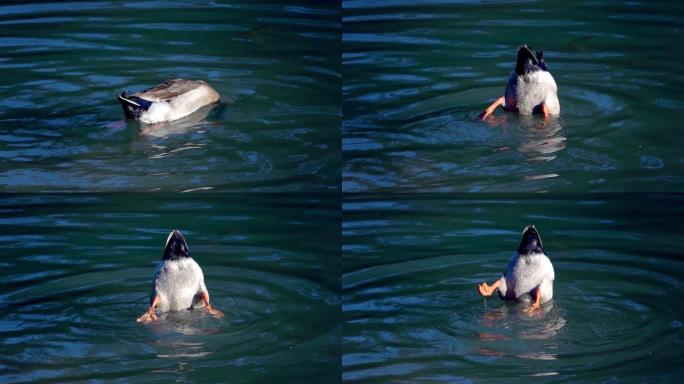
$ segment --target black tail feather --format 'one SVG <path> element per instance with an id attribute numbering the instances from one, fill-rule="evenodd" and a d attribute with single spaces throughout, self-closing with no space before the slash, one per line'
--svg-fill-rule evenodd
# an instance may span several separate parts
<path id="1" fill-rule="evenodd" d="M 522 255 L 536 253 L 544 253 L 542 242 L 538 232 L 534 226 L 535 225 L 530 225 L 525 228 L 523 233 L 521 241 L 518 248 L 518 253 Z"/>
<path id="2" fill-rule="evenodd" d="M 129 96 L 125 93 L 127 92 L 123 92 L 117 96 L 118 101 L 121 103 L 124 113 L 128 119 L 138 119 L 142 113 L 148 110 L 152 103 L 150 101 L 134 96 Z"/>
<path id="3" fill-rule="evenodd" d="M 536 54 L 533 54 L 532 48 L 524 44 L 518 48 L 517 55 L 517 60 L 516 64 L 515 71 L 518 75 L 522 75 L 528 72 L 538 70 L 538 69 L 547 70 L 546 65 L 543 60 L 543 51 L 536 51 Z"/>

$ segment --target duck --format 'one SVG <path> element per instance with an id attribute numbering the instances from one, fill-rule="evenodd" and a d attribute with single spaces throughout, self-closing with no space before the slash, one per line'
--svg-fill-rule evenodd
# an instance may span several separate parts
<path id="1" fill-rule="evenodd" d="M 156 311 L 164 312 L 184 310 L 198 308 L 204 308 L 212 315 L 217 318 L 223 317 L 223 313 L 210 305 L 210 297 L 204 279 L 202 270 L 198 263 L 192 258 L 187 242 L 180 230 L 174 230 L 168 235 L 162 259 L 158 265 L 154 275 L 149 309 L 137 318 L 137 322 L 146 323 L 160 320 Z"/>
<path id="2" fill-rule="evenodd" d="M 508 80 L 504 95 L 498 98 L 483 112 L 478 117 L 483 121 L 501 105 L 505 111 L 516 112 L 522 115 L 542 114 L 545 119 L 551 116 L 558 116 L 560 112 L 560 106 L 557 94 L 557 85 L 546 64 L 543 57 L 543 51 L 532 52 L 532 48 L 524 44 L 518 48 L 516 65 Z"/>
<path id="3" fill-rule="evenodd" d="M 116 97 L 121 104 L 125 115 L 129 119 L 138 120 L 146 124 L 153 124 L 176 120 L 189 115 L 204 106 L 217 103 L 220 99 L 220 94 L 204 81 L 200 80 L 173 79 L 136 93 L 123 92 Z"/>
<path id="4" fill-rule="evenodd" d="M 501 299 L 508 300 L 523 301 L 527 298 L 532 298 L 532 305 L 526 310 L 530 313 L 539 309 L 553 298 L 553 285 L 555 274 L 553 266 L 549 258 L 545 253 L 540 236 L 534 225 L 527 225 L 523 231 L 522 237 L 516 253 L 511 258 L 502 276 L 491 285 L 484 282 L 477 287 L 479 293 L 483 296 L 490 296 L 497 290 Z"/>

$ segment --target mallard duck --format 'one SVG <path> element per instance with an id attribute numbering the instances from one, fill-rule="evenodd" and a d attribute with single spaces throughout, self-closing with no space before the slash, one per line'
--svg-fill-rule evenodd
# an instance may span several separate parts
<path id="1" fill-rule="evenodd" d="M 498 106 L 502 106 L 505 110 L 519 113 L 523 115 L 530 115 L 534 113 L 542 114 L 546 118 L 552 115 L 560 115 L 560 107 L 557 95 L 557 86 L 543 59 L 543 51 L 537 51 L 535 56 L 526 44 L 518 48 L 516 66 L 510 77 L 505 91 L 505 95 L 500 97 L 478 116 L 482 120 L 491 115 Z"/>
<path id="2" fill-rule="evenodd" d="M 123 91 L 117 98 L 122 105 L 124 113 L 127 118 L 138 120 L 146 124 L 152 124 L 179 119 L 188 115 L 205 106 L 219 101 L 220 95 L 204 81 L 198 80 L 172 79 L 140 92 L 130 94 Z"/>
<path id="3" fill-rule="evenodd" d="M 157 310 L 164 312 L 204 307 L 209 313 L 218 318 L 223 316 L 222 312 L 212 307 L 209 298 L 209 293 L 205 284 L 202 269 L 191 256 L 186 240 L 179 230 L 173 230 L 167 237 L 165 249 L 162 260 L 158 265 L 154 277 L 149 309 L 136 320 L 145 323 L 158 320 Z"/>
<path id="4" fill-rule="evenodd" d="M 478 286 L 479 293 L 484 296 L 490 296 L 494 291 L 498 290 L 500 298 L 508 300 L 521 300 L 527 295 L 531 296 L 534 301 L 528 312 L 541 308 L 541 305 L 553 299 L 553 284 L 555 277 L 554 268 L 549 258 L 545 255 L 540 236 L 534 225 L 525 227 L 517 252 L 511 259 L 502 277 L 490 285 L 484 282 Z"/>

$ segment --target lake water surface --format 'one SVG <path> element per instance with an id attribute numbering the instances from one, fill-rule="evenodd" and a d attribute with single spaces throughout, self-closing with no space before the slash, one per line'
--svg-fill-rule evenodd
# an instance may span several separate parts
<path id="1" fill-rule="evenodd" d="M 4 251 L 0 266 L 0 381 L 4 383 L 73 382 L 92 381 L 138 383 L 201 382 L 261 383 L 275 382 L 312 383 L 340 381 L 340 261 L 339 254 L 340 218 L 338 200 L 321 197 L 264 196 L 252 198 L 220 194 L 203 194 L 201 198 L 173 195 L 7 195 L 0 197 L 0 245 Z M 142 326 L 134 320 L 147 309 L 154 268 L 162 257 L 165 238 L 173 227 L 183 230 L 194 258 L 202 267 L 213 305 L 226 315 L 220 321 L 201 311 L 170 312 L 161 322 Z"/>
<path id="2" fill-rule="evenodd" d="M 0 133 L 0 184 L 3 190 L 16 191 L 76 190 L 85 191 L 183 191 L 201 189 L 240 191 L 332 191 L 340 189 L 340 80 L 339 66 L 340 8 L 335 4 L 286 4 L 279 2 L 191 2 L 149 1 L 117 2 L 90 1 L 86 2 L 6 3 L 0 5 Z M 123 90 L 138 91 L 173 78 L 203 79 L 222 95 L 221 105 L 145 133 L 137 122 L 126 121 L 115 96 Z"/>
<path id="3" fill-rule="evenodd" d="M 0 312 L 0 383 L 120 382 L 125 383 L 337 383 L 504 382 L 543 379 L 554 382 L 683 382 L 684 308 L 678 294 L 684 289 L 684 196 L 644 193 L 684 191 L 684 136 L 681 128 L 684 7 L 677 2 L 447 1 L 224 1 L 142 1 L 7 1 L 0 4 Z M 204 273 L 213 304 L 227 315 L 220 321 L 198 310 L 169 313 L 159 323 L 140 325 L 134 320 L 148 308 L 151 279 L 170 229 L 181 228 Z M 526 224 L 536 224 L 556 271 L 555 298 L 542 312 L 529 317 L 519 305 L 476 295 L 475 284 L 496 279 L 505 267 Z M 523 43 L 542 50 L 557 82 L 562 112 L 559 118 L 523 117 L 500 111 L 483 123 L 474 119 L 503 89 L 514 64 L 516 48 Z M 125 120 L 115 96 L 123 90 L 138 91 L 172 78 L 204 79 L 222 95 L 221 103 L 180 120 L 152 127 Z"/>
<path id="4" fill-rule="evenodd" d="M 409 195 L 363 195 L 344 198 L 343 245 L 343 381 L 351 383 L 486 382 L 518 382 L 524 380 L 577 383 L 616 382 L 681 382 L 684 372 L 680 350 L 684 347 L 684 306 L 679 295 L 684 285 L 684 260 L 682 256 L 684 223 L 683 196 L 614 195 L 533 197 L 488 194 L 479 196 Z M 519 243 L 522 230 L 527 223 L 536 225 L 555 270 L 554 298 L 542 312 L 529 317 L 522 304 L 506 303 L 495 296 L 485 300 L 476 291 L 476 285 L 483 281 L 492 282 L 500 276 Z"/>
<path id="5" fill-rule="evenodd" d="M 351 0 L 343 4 L 343 191 L 515 192 L 520 191 L 587 192 L 680 191 L 684 188 L 684 157 L 680 118 L 684 105 L 680 90 L 684 82 L 680 68 L 684 65 L 684 8 L 680 2 L 562 1 L 443 1 L 423 2 Z M 502 95 L 509 76 L 515 66 L 516 48 L 524 43 L 542 51 L 558 85 L 562 115 L 545 122 L 540 117 L 526 118 L 500 110 L 485 122 L 476 121 L 476 116 L 497 97 Z"/>

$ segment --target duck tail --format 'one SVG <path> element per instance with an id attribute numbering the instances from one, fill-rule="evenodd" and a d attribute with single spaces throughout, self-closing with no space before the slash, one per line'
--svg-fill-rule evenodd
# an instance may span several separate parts
<path id="1" fill-rule="evenodd" d="M 543 51 L 536 51 L 536 54 L 532 52 L 532 48 L 524 44 L 518 48 L 516 66 L 515 71 L 518 75 L 522 75 L 525 73 L 539 69 L 547 70 L 546 64 L 543 60 Z"/>
<path id="2" fill-rule="evenodd" d="M 546 71 L 548 70 L 547 66 L 543 58 L 543 51 L 536 51 L 536 56 L 537 62 L 539 67 Z"/>
<path id="3" fill-rule="evenodd" d="M 123 92 L 117 96 L 117 100 L 121 103 L 124 113 L 126 117 L 131 119 L 135 119 L 139 118 L 141 114 L 148 110 L 152 103 L 150 101 L 134 96 L 129 96 L 125 93 L 127 92 Z"/>

